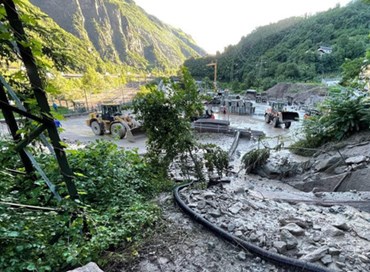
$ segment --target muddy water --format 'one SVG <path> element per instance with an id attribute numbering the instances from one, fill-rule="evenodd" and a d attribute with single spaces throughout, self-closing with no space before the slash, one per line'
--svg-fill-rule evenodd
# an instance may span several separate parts
<path id="1" fill-rule="evenodd" d="M 264 132 L 266 136 L 263 140 L 251 139 L 253 140 L 240 139 L 238 147 L 236 151 L 236 159 L 253 148 L 266 146 L 270 147 L 274 147 L 279 144 L 283 143 L 286 147 L 298 138 L 301 125 L 301 122 L 293 122 L 290 129 L 280 128 L 273 128 L 273 126 L 265 123 L 263 114 L 268 106 L 267 104 L 255 104 L 256 108 L 254 116 L 247 116 L 219 113 L 217 107 L 213 108 L 217 119 L 230 120 L 230 126 L 234 128 L 245 129 L 250 129 Z M 146 138 L 142 135 L 135 136 L 135 142 L 131 143 L 125 139 L 119 140 L 115 139 L 109 135 L 99 136 L 94 135 L 90 127 L 87 126 L 85 122 L 88 116 L 80 116 L 65 119 L 61 121 L 63 130 L 60 137 L 67 142 L 80 142 L 84 144 L 100 139 L 108 140 L 114 142 L 119 146 L 130 150 L 137 148 L 139 153 L 142 154 L 146 152 Z M 233 140 L 233 136 L 229 135 L 210 133 L 198 133 L 196 137 L 203 143 L 212 143 L 218 145 L 226 151 L 231 147 Z M 7 127 L 5 123 L 0 123 L 0 135 L 7 134 Z M 282 150 L 278 154 L 292 156 L 287 150 Z M 299 161 L 304 159 L 294 156 Z"/>
<path id="2" fill-rule="evenodd" d="M 302 122 L 293 122 L 289 129 L 282 128 L 285 126 L 283 124 L 281 128 L 275 128 L 270 124 L 266 124 L 264 120 L 264 113 L 268 106 L 267 104 L 255 104 L 256 109 L 255 114 L 251 115 L 246 115 L 224 114 L 218 111 L 215 114 L 216 119 L 226 120 L 230 120 L 230 126 L 235 128 L 244 129 L 249 128 L 253 130 L 262 131 L 265 133 L 267 138 L 275 138 L 279 137 L 286 140 L 290 139 L 293 140 L 294 138 L 299 136 L 299 134 Z M 299 112 L 300 118 L 303 118 L 303 112 Z"/>
<path id="3" fill-rule="evenodd" d="M 269 160 L 277 160 L 282 157 L 286 157 L 290 160 L 298 162 L 302 162 L 308 159 L 291 153 L 285 148 L 299 139 L 301 135 L 302 120 L 293 123 L 289 129 L 285 129 L 283 124 L 280 128 L 275 128 L 270 124 L 266 124 L 264 120 L 264 113 L 268 106 L 267 104 L 255 104 L 256 109 L 254 115 L 248 115 L 224 114 L 216 107 L 212 108 L 215 113 L 215 118 L 218 119 L 230 121 L 230 127 L 237 129 L 249 129 L 257 131 L 262 131 L 265 135 L 265 137 L 258 139 L 254 139 L 248 140 L 241 138 L 232 161 L 235 170 L 238 170 L 240 166 L 240 158 L 249 151 L 255 148 L 261 148 L 265 147 L 274 148 L 278 146 L 283 148 L 279 151 L 273 151 Z M 226 151 L 228 151 L 233 141 L 233 137 L 229 135 L 205 133 L 198 134 L 198 139 L 203 143 L 213 143 L 218 145 Z M 302 119 L 304 112 L 300 111 L 299 114 L 300 118 Z M 287 109 L 289 110 L 296 111 L 293 109 Z"/>

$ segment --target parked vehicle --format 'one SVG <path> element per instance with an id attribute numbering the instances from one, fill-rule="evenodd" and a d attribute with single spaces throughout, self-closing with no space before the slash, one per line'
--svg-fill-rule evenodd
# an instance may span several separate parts
<path id="1" fill-rule="evenodd" d="M 285 126 L 285 128 L 289 128 L 291 126 L 291 122 L 300 120 L 299 119 L 299 115 L 297 112 L 287 111 L 285 107 L 285 103 L 281 102 L 272 102 L 270 107 L 265 111 L 265 122 L 269 124 L 269 123 L 273 122 L 272 123 L 275 128 L 280 126 L 283 122 Z"/>

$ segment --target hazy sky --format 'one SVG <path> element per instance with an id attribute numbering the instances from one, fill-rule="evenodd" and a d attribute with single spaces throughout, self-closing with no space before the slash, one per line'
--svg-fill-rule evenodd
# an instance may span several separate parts
<path id="1" fill-rule="evenodd" d="M 291 16 L 312 15 L 319 11 L 324 11 L 339 4 L 343 6 L 352 1 L 350 0 L 134 0 L 138 6 L 142 7 L 146 12 L 155 16 L 162 21 L 182 30 L 193 37 L 197 44 L 211 54 L 215 54 L 218 51 L 222 52 L 226 46 L 238 43 L 243 35 L 244 37 L 259 26 L 266 25 Z"/>

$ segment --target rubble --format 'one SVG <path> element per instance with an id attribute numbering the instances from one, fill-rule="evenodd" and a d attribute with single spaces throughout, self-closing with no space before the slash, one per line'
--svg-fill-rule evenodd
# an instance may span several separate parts
<path id="1" fill-rule="evenodd" d="M 219 187 L 211 187 L 206 190 L 196 192 L 197 197 L 201 199 L 200 195 L 212 195 L 212 199 L 208 199 L 216 209 L 198 205 L 193 209 L 206 218 L 213 216 L 212 223 L 222 228 L 228 232 L 247 241 L 270 251 L 324 266 L 335 271 L 370 271 L 370 259 L 364 253 L 370 251 L 370 219 L 370 215 L 349 206 L 334 205 L 327 207 L 313 205 L 302 203 L 294 204 L 270 199 L 268 190 L 276 192 L 287 186 L 277 181 L 272 182 L 265 179 L 256 181 L 251 178 L 245 181 L 239 177 L 232 180 L 230 184 Z M 241 182 L 246 189 L 252 186 L 256 190 L 261 190 L 261 195 L 250 189 L 241 194 L 239 193 Z M 184 199 L 194 199 L 193 192 L 189 189 L 183 192 Z M 243 254 L 239 253 L 238 258 L 243 259 Z M 217 217 L 213 215 L 218 210 Z"/>

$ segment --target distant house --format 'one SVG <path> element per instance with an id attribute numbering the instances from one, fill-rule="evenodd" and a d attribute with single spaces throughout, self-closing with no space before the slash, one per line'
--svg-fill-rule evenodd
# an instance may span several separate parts
<path id="1" fill-rule="evenodd" d="M 320 46 L 318 50 L 319 53 L 324 54 L 331 54 L 332 52 L 332 47 L 324 46 Z"/>

